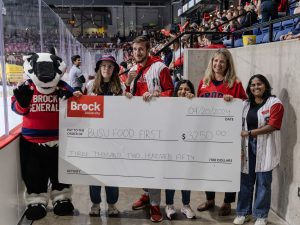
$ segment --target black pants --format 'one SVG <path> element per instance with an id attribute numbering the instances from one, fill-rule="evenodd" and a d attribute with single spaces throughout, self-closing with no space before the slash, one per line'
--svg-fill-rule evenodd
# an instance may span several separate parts
<path id="1" fill-rule="evenodd" d="M 47 147 L 34 143 L 29 142 L 21 137 L 20 140 L 20 153 L 21 171 L 24 182 L 27 189 L 27 193 L 30 194 L 34 193 L 37 194 L 43 193 L 47 193 L 48 189 L 48 184 L 49 178 L 52 185 L 52 191 L 55 190 L 60 191 L 66 188 L 70 188 L 71 185 L 59 183 L 58 178 L 58 147 Z"/>
<path id="2" fill-rule="evenodd" d="M 236 194 L 235 192 L 225 192 L 224 203 L 230 203 L 235 202 Z M 214 200 L 215 198 L 215 192 L 205 192 L 206 194 L 206 199 L 209 200 Z"/>

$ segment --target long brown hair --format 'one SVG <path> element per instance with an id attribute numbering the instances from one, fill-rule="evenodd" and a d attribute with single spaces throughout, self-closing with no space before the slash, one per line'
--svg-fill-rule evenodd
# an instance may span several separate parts
<path id="1" fill-rule="evenodd" d="M 114 69 L 111 77 L 109 82 L 110 86 L 110 91 L 115 95 L 121 95 L 122 93 L 121 83 L 119 77 L 118 72 L 116 66 L 114 66 Z M 101 73 L 101 71 L 100 66 L 97 72 L 95 79 L 93 83 L 92 92 L 97 95 L 103 95 L 104 93 L 102 89 L 102 88 L 104 84 L 104 79 Z"/>
<path id="2" fill-rule="evenodd" d="M 209 85 L 212 80 L 215 79 L 215 75 L 213 69 L 213 62 L 214 58 L 218 55 L 223 55 L 225 58 L 227 63 L 227 67 L 225 72 L 224 81 L 225 82 L 227 82 L 229 88 L 231 88 L 233 85 L 235 81 L 239 81 L 238 77 L 237 77 L 234 65 L 232 56 L 230 52 L 226 49 L 218 49 L 211 59 L 210 60 L 203 79 L 204 83 L 204 84 Z"/>

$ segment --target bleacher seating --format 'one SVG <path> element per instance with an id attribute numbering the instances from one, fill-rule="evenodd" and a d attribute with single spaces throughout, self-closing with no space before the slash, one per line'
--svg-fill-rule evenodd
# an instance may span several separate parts
<path id="1" fill-rule="evenodd" d="M 243 46 L 243 42 L 242 39 L 237 39 L 236 41 L 235 39 L 234 46 L 237 47 L 242 47 Z"/>
<path id="2" fill-rule="evenodd" d="M 283 21 L 282 24 L 283 29 L 293 28 L 294 24 L 294 19 L 290 19 L 290 20 Z"/>
<path id="3" fill-rule="evenodd" d="M 257 35 L 256 38 L 256 44 L 260 44 L 262 41 L 264 34 L 259 34 L 261 35 Z"/>
<path id="4" fill-rule="evenodd" d="M 293 29 L 300 18 L 293 18 L 295 19 L 291 19 L 273 24 L 273 41 L 280 41 L 280 36 L 284 35 L 292 31 L 292 29 Z M 254 28 L 253 31 L 253 35 L 256 35 L 256 44 L 267 43 L 269 42 L 269 27 L 265 27 L 263 28 Z M 240 39 L 236 39 L 234 43 L 235 44 L 234 47 L 241 47 L 243 46 L 242 39 L 238 38 Z M 227 47 L 231 47 L 231 42 L 227 41 L 224 43 Z"/>
<path id="5" fill-rule="evenodd" d="M 275 41 L 279 41 L 280 40 L 280 36 L 284 35 L 288 33 L 293 29 L 291 28 L 287 28 L 289 29 L 282 30 L 277 32 L 275 37 L 274 40 Z"/>

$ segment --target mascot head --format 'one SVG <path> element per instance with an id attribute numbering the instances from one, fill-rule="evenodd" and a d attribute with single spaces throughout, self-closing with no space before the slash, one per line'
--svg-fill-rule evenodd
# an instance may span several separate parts
<path id="1" fill-rule="evenodd" d="M 48 53 L 33 53 L 23 57 L 24 62 L 23 67 L 24 65 L 24 72 L 26 73 L 36 86 L 38 91 L 43 94 L 49 94 L 55 91 L 58 83 L 61 78 L 66 70 L 66 64 L 59 57 L 54 54 Z"/>

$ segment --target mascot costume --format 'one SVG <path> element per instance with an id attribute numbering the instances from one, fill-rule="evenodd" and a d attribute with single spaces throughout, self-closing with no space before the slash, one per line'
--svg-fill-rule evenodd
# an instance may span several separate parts
<path id="1" fill-rule="evenodd" d="M 24 70 L 29 79 L 14 89 L 14 95 L 12 98 L 12 109 L 18 114 L 23 116 L 23 121 L 20 142 L 20 157 L 22 177 L 26 187 L 25 200 L 27 207 L 25 213 L 27 219 L 32 220 L 40 219 L 46 216 L 49 197 L 51 198 L 53 205 L 53 212 L 60 216 L 72 214 L 74 209 L 71 199 L 72 190 L 71 185 L 58 182 L 58 150 L 59 108 L 59 98 L 67 98 L 78 94 L 68 84 L 60 80 L 66 69 L 65 63 L 52 51 L 53 54 L 49 53 L 33 53 L 28 56 L 24 56 Z M 49 179 L 51 184 L 51 190 L 49 195 L 48 190 Z"/>

